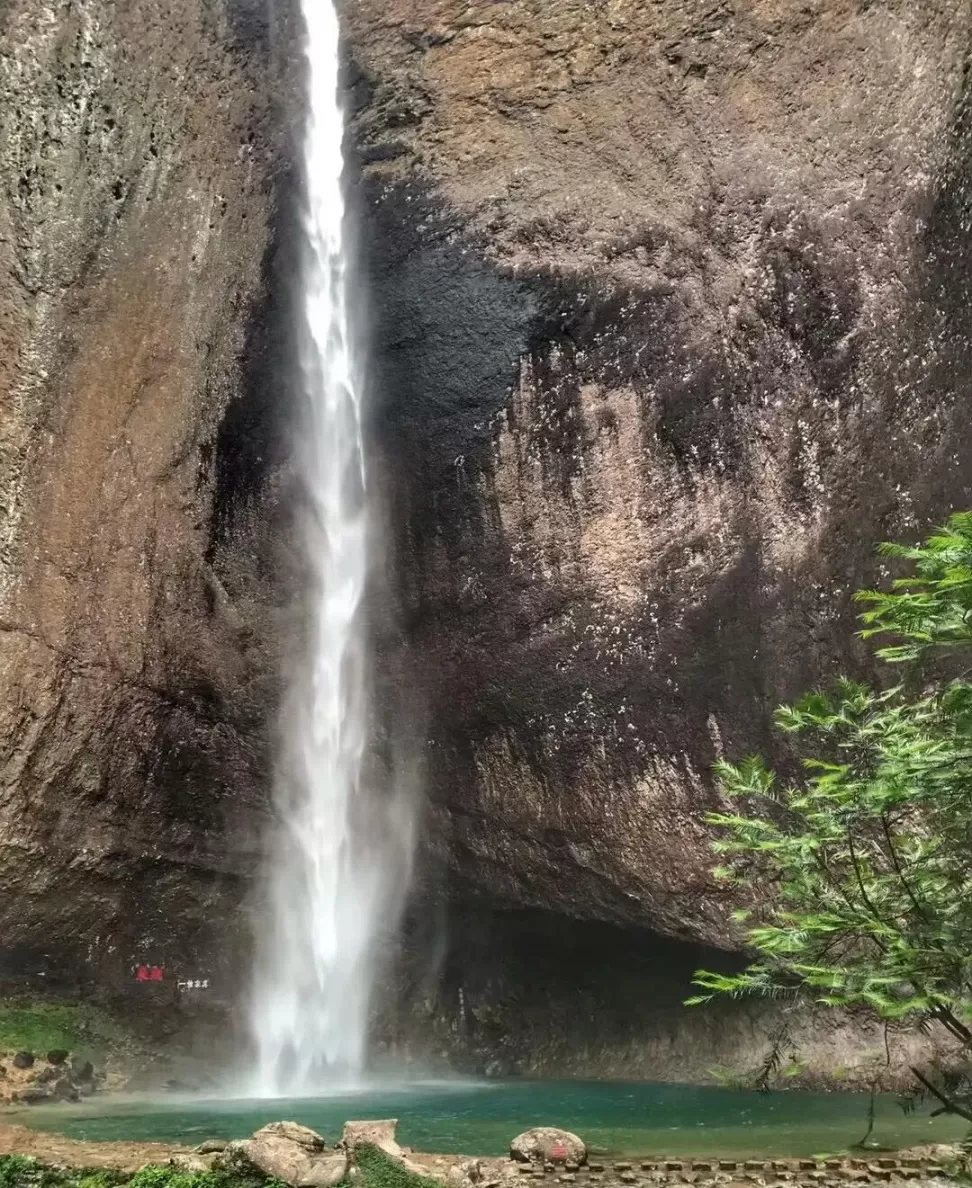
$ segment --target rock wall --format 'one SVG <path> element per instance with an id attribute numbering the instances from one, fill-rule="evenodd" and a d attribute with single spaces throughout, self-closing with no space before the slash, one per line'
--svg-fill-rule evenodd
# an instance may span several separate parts
<path id="1" fill-rule="evenodd" d="M 260 494 L 226 461 L 242 398 L 265 368 L 268 283 L 275 243 L 278 180 L 285 166 L 274 97 L 275 53 L 265 6 L 236 0 L 13 0 L 0 6 L 0 391 L 0 537 L 0 971 L 69 979 L 85 971 L 103 983 L 128 988 L 140 960 L 168 967 L 168 979 L 224 961 L 215 941 L 237 926 L 241 881 L 251 871 L 254 849 L 242 826 L 265 798 L 265 728 L 273 694 L 272 663 L 256 611 L 274 513 L 272 492 Z"/>
<path id="2" fill-rule="evenodd" d="M 744 958 L 702 945 L 662 938 L 645 929 L 577 919 L 535 909 L 501 910 L 484 899 L 451 903 L 445 926 L 434 929 L 440 940 L 436 961 L 427 960 L 433 946 L 415 946 L 425 960 L 415 961 L 388 1001 L 394 1005 L 376 1028 L 376 1048 L 397 1072 L 404 1063 L 426 1075 L 450 1070 L 488 1077 L 593 1078 L 753 1085 L 775 1050 L 780 1066 L 768 1074 L 769 1083 L 782 1088 L 868 1089 L 876 1080 L 889 1090 L 904 1090 L 913 1082 L 909 1064 L 925 1062 L 933 1051 L 952 1060 L 956 1055 L 940 1037 L 919 1035 L 909 1026 L 891 1027 L 886 1038 L 882 1024 L 866 1012 L 838 1012 L 830 1008 L 761 1001 L 717 1002 L 694 1008 L 684 1007 L 695 969 L 739 970 Z"/>
<path id="3" fill-rule="evenodd" d="M 425 709 L 429 811 L 420 893 L 442 914 L 412 938 L 412 968 L 437 955 L 438 981 L 417 980 L 410 997 L 418 1050 L 436 1050 L 475 1069 L 665 1077 L 758 1066 L 769 1034 L 786 1021 L 810 1076 L 856 1063 L 863 1078 L 880 1039 L 862 1019 L 786 1019 L 745 1011 L 702 1017 L 679 1008 L 694 967 L 739 944 L 710 875 L 704 812 L 717 802 L 709 775 L 714 758 L 761 748 L 786 761 L 767 728 L 774 705 L 843 670 L 866 675 L 869 658 L 854 638 L 853 590 L 881 578 L 874 542 L 917 535 L 970 499 L 970 12 L 960 2 L 713 0 L 507 0 L 356 0 L 346 7 L 356 64 L 354 136 L 361 162 L 362 237 L 374 309 L 376 440 L 384 461 L 402 638 L 383 641 L 390 679 Z"/>
<path id="4" fill-rule="evenodd" d="M 951 0 L 814 0 L 797 8 L 767 0 L 581 3 L 577 0 L 358 0 L 347 8 L 359 71 L 355 133 L 363 163 L 364 229 L 375 309 L 380 446 L 386 461 L 411 689 L 427 708 L 433 841 L 455 893 L 732 946 L 724 908 L 710 883 L 704 810 L 715 803 L 709 772 L 716 755 L 768 747 L 769 710 L 823 677 L 867 664 L 853 637 L 852 590 L 877 578 L 873 542 L 918 533 L 969 499 L 969 9 Z"/>

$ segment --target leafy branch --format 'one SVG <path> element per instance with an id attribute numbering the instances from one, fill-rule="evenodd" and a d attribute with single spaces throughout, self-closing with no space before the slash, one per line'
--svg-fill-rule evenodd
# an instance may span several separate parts
<path id="1" fill-rule="evenodd" d="M 972 958 L 972 687 L 962 669 L 972 651 L 972 512 L 962 512 L 920 546 L 882 545 L 881 554 L 906 562 L 913 572 L 893 582 L 889 591 L 860 592 L 864 639 L 884 638 L 876 657 L 887 665 L 903 665 L 904 680 L 883 691 L 844 678 L 830 691 L 815 691 L 776 712 L 776 728 L 792 738 L 801 760 L 802 774 L 787 782 L 758 756 L 716 764 L 715 775 L 733 808 L 708 816 L 718 835 L 713 848 L 722 860 L 715 877 L 738 888 L 752 905 L 736 914 L 757 957 L 742 973 L 730 975 L 698 970 L 694 981 L 702 992 L 687 1001 L 701 1004 L 721 995 L 808 998 L 827 1006 L 864 1008 L 900 1027 L 942 1027 L 960 1051 L 955 1067 L 939 1071 L 936 1083 L 925 1070 L 913 1069 L 920 1092 L 932 1094 L 947 1111 L 972 1121 Z"/>

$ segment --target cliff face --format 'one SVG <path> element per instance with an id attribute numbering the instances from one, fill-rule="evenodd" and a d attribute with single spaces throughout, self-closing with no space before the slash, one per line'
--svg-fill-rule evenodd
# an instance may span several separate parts
<path id="1" fill-rule="evenodd" d="M 707 874 L 710 860 L 702 814 L 715 797 L 708 776 L 714 757 L 768 746 L 769 710 L 821 677 L 864 663 L 853 642 L 852 590 L 875 578 L 874 541 L 918 532 L 969 499 L 969 443 L 968 8 L 951 0 L 670 2 L 547 0 L 358 0 L 347 9 L 360 75 L 355 131 L 362 155 L 381 417 L 377 432 L 387 465 L 412 686 L 428 708 L 432 833 L 450 870 L 452 894 L 637 926 L 724 946 L 733 942 Z"/>
<path id="2" fill-rule="evenodd" d="M 82 968 L 123 985 L 139 959 L 191 968 L 220 958 L 212 939 L 232 927 L 249 858 L 236 833 L 266 781 L 262 731 L 273 699 L 267 654 L 248 608 L 261 587 L 255 559 L 272 517 L 270 498 L 244 523 L 249 493 L 227 462 L 225 445 L 235 426 L 223 413 L 260 372 L 277 153 L 272 117 L 273 57 L 263 6 L 183 0 L 13 0 L 0 6 L 0 403 L 0 488 L 3 510 L 0 562 L 0 927 L 2 968 L 66 976 Z"/>
<path id="3" fill-rule="evenodd" d="M 711 885 L 703 811 L 715 802 L 708 772 L 716 755 L 769 746 L 768 711 L 818 678 L 865 662 L 853 641 L 852 590 L 875 577 L 873 541 L 917 532 L 970 498 L 970 13 L 961 0 L 501 0 L 346 0 L 357 218 L 372 336 L 374 468 L 384 495 L 392 612 L 377 614 L 378 694 L 389 748 L 405 701 L 430 800 L 418 898 L 454 925 L 434 981 L 413 986 L 433 1034 L 447 1018 L 451 1044 L 477 1060 L 504 1034 L 532 1049 L 533 1069 L 581 1070 L 561 1049 L 588 1051 L 587 1069 L 631 1073 L 686 1064 L 673 1014 L 626 1064 L 612 1056 L 631 1040 L 620 996 L 599 1054 L 575 1043 L 601 993 L 582 974 L 603 936 L 615 971 L 637 950 L 624 1000 L 655 992 L 659 966 L 689 965 L 652 936 L 732 948 L 724 907 Z M 296 63 L 294 5 L 252 0 L 8 0 L 0 5 L 0 489 L 3 511 L 0 557 L 0 965 L 84 972 L 115 988 L 131 987 L 133 961 L 209 977 L 228 1000 L 246 963 L 244 904 L 265 826 L 280 644 L 291 637 L 293 569 L 277 542 L 285 537 L 288 251 Z"/>

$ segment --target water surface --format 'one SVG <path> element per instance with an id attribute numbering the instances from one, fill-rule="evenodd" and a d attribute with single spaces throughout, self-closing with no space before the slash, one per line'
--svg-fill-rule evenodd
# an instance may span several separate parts
<path id="1" fill-rule="evenodd" d="M 593 1149 L 609 1156 L 806 1156 L 845 1150 L 861 1139 L 866 1128 L 867 1096 L 858 1094 L 788 1092 L 769 1094 L 710 1087 L 647 1083 L 518 1081 L 508 1083 L 432 1082 L 365 1090 L 318 1098 L 225 1101 L 195 1098 L 153 1100 L 96 1098 L 78 1104 L 21 1110 L 9 1120 L 87 1140 L 155 1140 L 195 1144 L 206 1138 L 240 1139 L 267 1122 L 284 1117 L 309 1125 L 331 1140 L 339 1138 L 345 1119 L 398 1117 L 400 1142 L 416 1149 L 447 1154 L 503 1155 L 514 1135 L 533 1125 L 559 1125 L 579 1133 Z M 874 1139 L 888 1147 L 951 1141 L 963 1136 L 969 1128 L 958 1119 L 930 1118 L 928 1110 L 906 1117 L 892 1097 L 879 1099 Z"/>

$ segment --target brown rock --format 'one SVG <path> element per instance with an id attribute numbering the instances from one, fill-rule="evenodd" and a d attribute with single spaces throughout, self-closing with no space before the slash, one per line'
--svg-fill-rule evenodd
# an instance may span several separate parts
<path id="1" fill-rule="evenodd" d="M 726 899 L 710 882 L 709 836 L 701 823 L 716 755 L 766 746 L 767 706 L 861 660 L 850 590 L 878 577 L 871 541 L 938 522 L 972 488 L 972 456 L 958 409 L 972 392 L 964 345 L 972 328 L 966 289 L 972 251 L 961 235 L 966 101 L 962 71 L 972 18 L 963 0 L 896 6 L 836 3 L 712 5 L 584 0 L 424 5 L 422 26 L 454 33 L 416 52 L 414 1 L 364 0 L 349 7 L 350 36 L 376 90 L 355 128 L 363 148 L 394 140 L 401 154 L 366 174 L 369 234 L 376 245 L 398 243 L 403 223 L 416 229 L 407 251 L 376 249 L 370 262 L 385 422 L 377 446 L 392 489 L 393 527 L 405 573 L 408 656 L 390 658 L 384 679 L 422 691 L 437 742 L 428 768 L 442 852 L 467 895 L 454 905 L 451 968 L 474 970 L 479 957 L 468 926 L 478 901 L 534 911 L 538 946 L 551 921 L 616 923 L 666 935 L 737 945 Z M 607 1008 L 617 1040 L 600 1067 L 705 1073 L 691 1020 L 679 1021 L 677 1049 L 637 1011 L 623 951 L 614 965 L 627 988 Z M 551 950 L 544 971 L 487 1004 L 493 1016 L 530 986 L 538 1015 L 604 1034 L 574 1009 L 589 941 Z M 554 1060 L 513 1004 L 497 1025 L 512 1047 Z M 839 1039 L 806 1027 L 815 1068 L 847 1064 Z M 715 1037 L 730 1065 L 745 1064 L 745 1013 Z M 465 349 L 434 350 L 468 302 Z M 962 329 L 947 336 L 948 364 L 927 347 L 959 309 Z M 434 210 L 455 248 L 420 230 Z M 644 998 L 651 996 L 651 972 L 638 972 Z M 926 442 L 940 467 L 928 481 Z"/>
<path id="2" fill-rule="evenodd" d="M 35 0 L 19 0 L 0 17 L 0 59 L 19 63 L 7 80 L 0 130 L 0 394 L 0 607 L 0 731 L 19 740 L 11 757 L 24 800 L 0 804 L 0 932 L 4 947 L 49 954 L 66 979 L 100 977 L 128 988 L 139 1010 L 158 989 L 137 983 L 129 970 L 133 938 L 155 918 L 199 914 L 203 927 L 161 959 L 194 962 L 239 938 L 243 818 L 264 801 L 262 762 L 241 738 L 262 733 L 260 680 L 249 666 L 262 632 L 247 635 L 243 604 L 215 509 L 220 427 L 231 401 L 244 390 L 249 333 L 265 297 L 261 263 L 269 241 L 270 177 L 277 159 L 270 119 L 272 60 L 260 57 L 258 19 L 243 38 L 233 17 L 188 0 L 133 0 L 106 8 L 96 0 L 50 9 Z M 143 866 L 147 853 L 165 853 L 171 874 L 160 880 Z M 91 944 L 103 928 L 120 938 L 115 948 Z"/>
<path id="3" fill-rule="evenodd" d="M 170 1165 L 181 1171 L 193 1174 L 205 1173 L 211 1170 L 212 1161 L 202 1157 L 202 1155 L 197 1153 L 175 1154 L 170 1160 Z"/>
<path id="4" fill-rule="evenodd" d="M 402 1153 L 396 1138 L 398 1119 L 377 1120 L 349 1121 L 345 1123 L 342 1142 L 349 1151 L 353 1151 L 361 1143 L 375 1146 L 394 1156 Z"/>
<path id="5" fill-rule="evenodd" d="M 246 1141 L 230 1143 L 224 1153 L 224 1158 L 232 1159 L 241 1157 L 268 1176 L 274 1177 L 295 1188 L 334 1188 L 347 1174 L 349 1164 L 348 1151 L 327 1151 L 323 1137 L 306 1127 L 290 1122 L 276 1122 L 264 1127 Z"/>
<path id="6" fill-rule="evenodd" d="M 266 1139 L 282 1139 L 301 1147 L 307 1151 L 318 1152 L 326 1149 L 326 1141 L 320 1134 L 301 1124 L 289 1121 L 277 1121 L 268 1124 L 252 1135 L 252 1141 L 262 1141 Z"/>
<path id="7" fill-rule="evenodd" d="M 573 1133 L 553 1127 L 537 1127 L 522 1133 L 512 1140 L 510 1147 L 511 1157 L 521 1162 L 540 1163 L 555 1161 L 563 1164 L 569 1161 L 580 1165 L 586 1162 L 587 1152 L 583 1140 Z"/>

